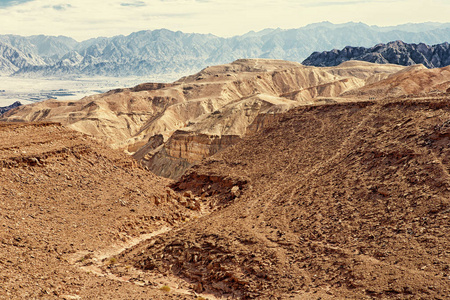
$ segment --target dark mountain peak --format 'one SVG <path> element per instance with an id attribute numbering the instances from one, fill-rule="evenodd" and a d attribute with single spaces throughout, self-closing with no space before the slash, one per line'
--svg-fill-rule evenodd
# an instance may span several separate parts
<path id="1" fill-rule="evenodd" d="M 370 48 L 346 46 L 341 50 L 334 50 L 322 52 L 316 52 L 310 55 L 307 59 L 303 61 L 303 65 L 320 66 L 336 66 L 345 61 L 352 60 L 358 60 L 384 64 L 389 63 L 403 65 L 407 66 L 417 64 L 422 64 L 428 68 L 438 68 L 450 65 L 450 47 L 448 42 L 431 46 L 424 43 L 415 44 L 406 43 L 400 40 L 396 40 L 385 44 L 380 43 Z"/>
<path id="2" fill-rule="evenodd" d="M 17 101 L 12 104 L 8 106 L 4 107 L 0 107 L 0 115 L 1 115 L 7 112 L 8 111 L 13 109 L 22 105 L 21 102 Z"/>
<path id="3" fill-rule="evenodd" d="M 395 40 L 397 41 L 392 41 L 387 43 L 388 46 L 393 45 L 398 45 L 403 46 L 407 44 L 405 43 L 404 42 L 400 40 Z"/>

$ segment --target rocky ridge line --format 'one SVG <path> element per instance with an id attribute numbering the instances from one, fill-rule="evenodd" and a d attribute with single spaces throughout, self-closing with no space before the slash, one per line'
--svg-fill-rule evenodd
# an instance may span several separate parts
<path id="1" fill-rule="evenodd" d="M 335 50 L 320 52 L 315 52 L 302 62 L 302 64 L 311 66 L 326 67 L 336 66 L 346 61 L 353 60 L 364 61 L 381 64 L 396 64 L 406 66 L 417 64 L 421 64 L 428 68 L 440 68 L 450 65 L 450 46 L 448 42 L 443 43 L 430 46 L 423 43 L 417 44 L 410 43 L 410 44 L 399 41 L 395 41 L 385 44 L 378 44 L 370 48 L 347 46 L 341 50 L 333 49 Z"/>

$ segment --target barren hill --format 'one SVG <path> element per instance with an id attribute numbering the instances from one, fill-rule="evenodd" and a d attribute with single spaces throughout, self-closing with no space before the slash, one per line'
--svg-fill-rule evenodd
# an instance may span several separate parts
<path id="1" fill-rule="evenodd" d="M 345 93 L 341 96 L 368 98 L 374 98 L 395 97 L 407 95 L 450 92 L 450 66 L 437 69 L 423 69 L 420 64 L 408 68 L 403 71 L 392 75 L 385 79 Z"/>
<path id="2" fill-rule="evenodd" d="M 103 146 L 90 137 L 53 123 L 0 124 L 0 225 L 2 229 L 0 236 L 0 298 L 5 299 L 131 299 L 141 299 L 143 293 L 155 299 L 174 299 L 158 289 L 158 281 L 153 280 L 154 288 L 139 286 L 124 280 L 113 280 L 104 274 L 97 277 L 95 263 L 101 264 L 101 258 L 111 256 L 122 246 L 143 234 L 170 227 L 193 215 L 194 211 L 184 207 L 166 186 L 167 180 L 153 175 L 137 165 L 131 157 Z M 107 259 L 106 264 L 115 262 Z"/>
<path id="3" fill-rule="evenodd" d="M 118 256 L 119 265 L 129 264 L 150 274 L 160 271 L 192 280 L 197 291 L 215 292 L 219 295 L 240 298 L 277 299 L 360 299 L 364 298 L 421 299 L 446 299 L 450 297 L 450 192 L 449 161 L 450 121 L 449 94 L 437 97 L 299 107 L 278 116 L 272 125 L 194 166 L 174 187 L 181 192 L 192 192 L 217 211 L 197 220 L 179 230 L 142 243 Z"/>
<path id="4" fill-rule="evenodd" d="M 305 67 L 298 63 L 276 60 L 251 59 L 236 61 L 230 64 L 209 67 L 196 74 L 181 79 L 171 84 L 143 84 L 130 89 L 115 90 L 104 94 L 84 98 L 78 101 L 64 101 L 50 100 L 22 107 L 4 114 L 3 120 L 12 121 L 46 121 L 59 122 L 73 129 L 100 138 L 115 148 L 125 149 L 157 174 L 173 178 L 179 177 L 189 166 L 237 141 L 248 132 L 252 132 L 259 126 L 254 126 L 254 120 L 260 121 L 262 115 L 269 115 L 285 111 L 295 106 L 341 101 L 338 97 L 344 93 L 384 79 L 395 73 L 403 71 L 404 67 L 393 65 L 379 65 L 362 62 L 347 62 L 332 68 Z"/>

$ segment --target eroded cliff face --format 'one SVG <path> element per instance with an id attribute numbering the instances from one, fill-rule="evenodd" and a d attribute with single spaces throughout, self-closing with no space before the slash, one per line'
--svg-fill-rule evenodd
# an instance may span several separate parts
<path id="1" fill-rule="evenodd" d="M 156 144 L 154 140 L 162 140 L 156 136 L 151 137 L 146 145 L 133 155 L 133 156 L 156 174 L 175 179 L 179 178 L 192 165 L 228 147 L 237 143 L 245 136 L 256 132 L 275 121 L 278 115 L 296 106 L 295 102 L 286 99 L 262 95 L 258 95 L 244 100 L 233 102 L 210 114 L 202 117 L 182 130 L 176 130 L 165 143 Z"/>
<path id="2" fill-rule="evenodd" d="M 76 130 L 96 137 L 102 140 L 114 148 L 125 148 L 123 142 L 138 134 L 147 123 L 161 115 L 168 107 L 178 102 L 178 95 L 167 92 L 151 92 L 147 91 L 135 92 L 126 91 L 117 93 L 112 92 L 104 94 L 86 97 L 78 101 L 67 101 L 49 100 L 29 105 L 19 107 L 18 109 L 8 112 L 2 116 L 2 120 L 11 121 L 27 121 L 31 122 L 48 121 L 57 122 Z"/>
<path id="3" fill-rule="evenodd" d="M 141 153 L 137 153 L 133 156 L 155 173 L 161 174 L 161 176 L 172 178 L 178 178 L 190 167 L 194 164 L 214 154 L 223 149 L 240 141 L 242 137 L 235 135 L 227 135 L 219 136 L 203 134 L 199 134 L 192 132 L 188 132 L 179 130 L 174 133 L 166 143 L 154 151 L 147 152 L 143 157 Z"/>
<path id="4" fill-rule="evenodd" d="M 254 133 L 276 114 L 301 105 L 312 105 L 350 100 L 339 98 L 344 94 L 367 85 L 387 78 L 391 75 L 402 71 L 405 67 L 394 65 L 379 65 L 363 62 L 347 62 L 332 68 L 321 68 L 305 66 L 298 63 L 278 60 L 252 59 L 242 59 L 229 64 L 209 67 L 196 74 L 182 78 L 171 84 L 145 83 L 130 89 L 117 89 L 104 94 L 84 98 L 78 101 L 62 101 L 50 100 L 18 108 L 5 114 L 2 120 L 15 121 L 48 121 L 59 122 L 73 129 L 99 138 L 114 148 L 121 149 L 139 159 L 151 170 L 157 174 L 173 178 L 177 178 L 191 165 L 238 141 L 247 134 Z"/>
<path id="5" fill-rule="evenodd" d="M 237 142 L 240 138 L 239 136 L 231 135 L 215 136 L 203 134 L 197 134 L 192 132 L 176 131 L 165 145 L 167 154 L 173 157 L 185 159 L 187 162 L 192 163 L 199 161 L 208 156 L 210 156 L 222 149 Z"/>

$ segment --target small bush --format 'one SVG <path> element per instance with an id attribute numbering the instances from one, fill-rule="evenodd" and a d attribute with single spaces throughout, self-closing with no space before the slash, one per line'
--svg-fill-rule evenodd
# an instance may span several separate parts
<path id="1" fill-rule="evenodd" d="M 113 265 L 117 263 L 117 258 L 113 257 L 112 256 L 109 260 L 109 264 L 112 265 Z"/>
<path id="2" fill-rule="evenodd" d="M 159 289 L 166 292 L 170 292 L 170 290 L 171 290 L 169 286 L 165 285 L 163 286 Z"/>

